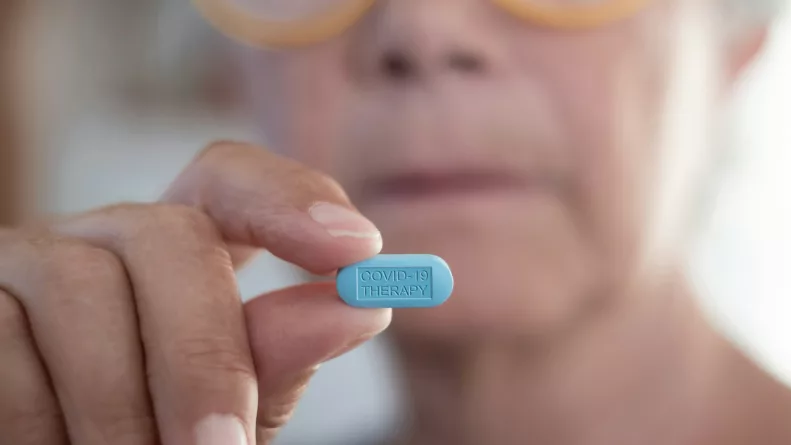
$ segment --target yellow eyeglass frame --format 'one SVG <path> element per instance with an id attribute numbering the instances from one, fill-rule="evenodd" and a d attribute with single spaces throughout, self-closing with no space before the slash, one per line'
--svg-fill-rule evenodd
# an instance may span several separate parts
<path id="1" fill-rule="evenodd" d="M 323 14 L 307 19 L 288 21 L 279 21 L 257 17 L 233 5 L 230 0 L 193 0 L 194 4 L 204 17 L 208 21 L 216 28 L 230 37 L 247 44 L 265 48 L 284 48 L 305 46 L 329 39 L 345 31 L 364 15 L 377 0 L 349 0 L 342 5 L 332 9 Z"/>
<path id="2" fill-rule="evenodd" d="M 632 16 L 645 7 L 650 0 L 609 0 L 596 5 L 582 5 L 560 6 L 529 4 L 524 0 L 490 0 L 516 17 L 542 26 L 560 29 L 579 29 L 594 28 Z"/>
<path id="3" fill-rule="evenodd" d="M 240 42 L 260 48 L 283 49 L 311 45 L 331 38 L 341 34 L 353 25 L 375 4 L 377 0 L 349 0 L 341 5 L 314 17 L 290 21 L 280 21 L 258 17 L 232 4 L 232 0 L 192 0 L 195 6 L 209 23 L 228 36 Z M 548 5 L 532 4 L 525 0 L 489 0 L 493 3 L 514 16 L 527 22 L 551 28 L 571 30 L 594 28 L 629 17 L 645 7 L 650 0 L 611 0 L 595 5 L 552 6 Z"/>

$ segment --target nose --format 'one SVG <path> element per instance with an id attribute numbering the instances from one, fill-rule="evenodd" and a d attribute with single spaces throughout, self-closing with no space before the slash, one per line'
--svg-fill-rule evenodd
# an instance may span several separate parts
<path id="1" fill-rule="evenodd" d="M 382 82 L 399 83 L 418 82 L 445 76 L 464 76 L 469 77 L 490 75 L 497 67 L 496 45 L 492 42 L 492 33 L 485 30 L 488 1 L 483 0 L 380 0 L 362 24 L 358 41 L 360 46 L 355 57 L 360 65 L 364 77 Z"/>

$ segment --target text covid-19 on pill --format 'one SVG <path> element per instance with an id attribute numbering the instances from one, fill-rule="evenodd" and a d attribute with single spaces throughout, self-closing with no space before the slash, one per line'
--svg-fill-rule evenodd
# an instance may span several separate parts
<path id="1" fill-rule="evenodd" d="M 382 255 L 342 268 L 337 275 L 337 290 L 342 299 L 351 306 L 367 308 L 419 308 L 434 307 L 443 303 L 450 297 L 454 283 L 452 274 L 446 262 L 437 256 L 421 254 L 406 254 L 404 255 Z"/>

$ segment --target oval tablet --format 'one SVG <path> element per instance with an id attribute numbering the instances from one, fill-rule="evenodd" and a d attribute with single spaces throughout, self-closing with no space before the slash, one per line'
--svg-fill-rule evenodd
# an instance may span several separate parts
<path id="1" fill-rule="evenodd" d="M 400 255 L 385 254 L 342 268 L 337 275 L 337 290 L 342 299 L 351 306 L 367 308 L 422 308 L 438 306 L 443 303 L 450 297 L 453 287 L 453 276 L 446 262 L 437 256 L 422 254 L 408 254 Z"/>

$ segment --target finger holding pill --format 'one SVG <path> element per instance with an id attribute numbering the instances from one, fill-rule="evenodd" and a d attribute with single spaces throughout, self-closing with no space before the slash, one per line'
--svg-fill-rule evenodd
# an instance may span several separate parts
<path id="1" fill-rule="evenodd" d="M 367 260 L 342 268 L 337 275 L 337 290 L 342 299 L 350 306 L 368 308 L 422 308 L 433 307 L 443 304 L 450 296 L 453 289 L 453 276 L 447 263 L 437 256 L 421 254 L 391 255 L 382 254 Z"/>

